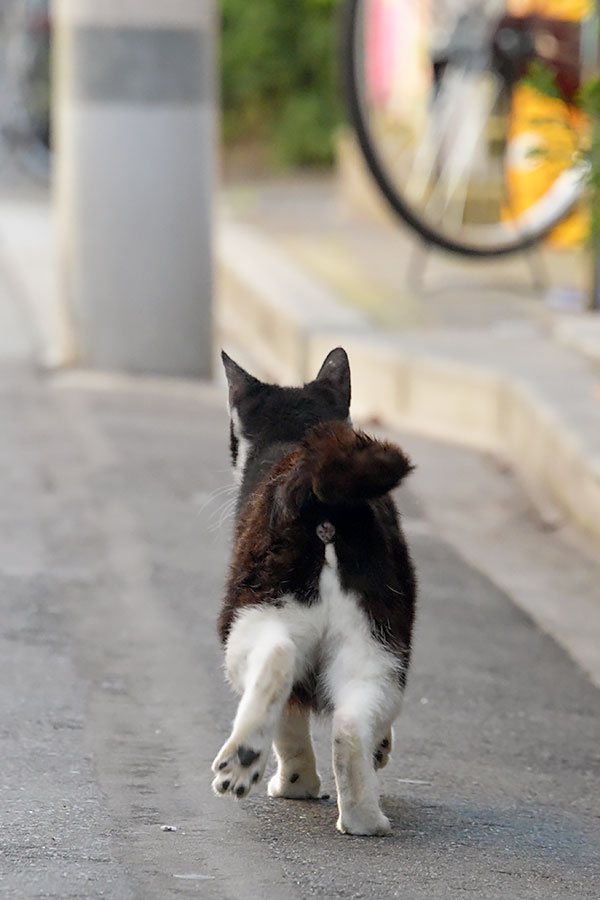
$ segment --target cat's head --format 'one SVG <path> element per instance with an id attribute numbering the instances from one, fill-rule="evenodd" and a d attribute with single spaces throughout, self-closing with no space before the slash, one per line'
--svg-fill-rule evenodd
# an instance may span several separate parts
<path id="1" fill-rule="evenodd" d="M 297 444 L 313 426 L 323 422 L 348 420 L 351 394 L 349 361 L 346 352 L 337 347 L 328 354 L 315 379 L 302 387 L 283 387 L 262 382 L 247 372 L 222 351 L 222 358 L 229 386 L 230 432 L 231 458 L 237 480 L 249 489 L 265 465 L 276 458 L 282 447 Z"/>

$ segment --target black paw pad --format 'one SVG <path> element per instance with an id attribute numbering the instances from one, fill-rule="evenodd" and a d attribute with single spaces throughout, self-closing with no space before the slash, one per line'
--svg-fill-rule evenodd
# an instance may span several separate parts
<path id="1" fill-rule="evenodd" d="M 259 771 L 255 772 L 252 778 L 252 783 L 256 783 L 259 779 L 260 775 Z"/>
<path id="2" fill-rule="evenodd" d="M 385 738 L 384 741 L 383 739 L 380 746 L 385 749 L 387 749 L 389 746 L 389 739 Z"/>
<path id="3" fill-rule="evenodd" d="M 219 770 L 223 770 L 227 765 L 227 761 L 223 761 L 219 766 Z"/>
<path id="4" fill-rule="evenodd" d="M 240 763 L 242 767 L 247 768 L 252 765 L 261 754 L 243 745 L 239 745 L 237 752 Z"/>
<path id="5" fill-rule="evenodd" d="M 221 784 L 220 788 L 223 792 L 227 791 L 230 785 L 230 780 L 226 780 Z"/>
<path id="6" fill-rule="evenodd" d="M 290 780 L 290 783 L 295 783 L 299 778 L 299 774 L 297 773 L 293 773 L 295 774 L 292 774 L 289 780 Z"/>
<path id="7" fill-rule="evenodd" d="M 383 759 L 383 755 L 381 751 L 378 750 L 374 755 L 375 760 L 379 763 L 381 763 Z"/>
<path id="8" fill-rule="evenodd" d="M 246 790 L 244 786 L 240 786 L 235 789 L 236 796 L 241 797 L 245 794 Z"/>

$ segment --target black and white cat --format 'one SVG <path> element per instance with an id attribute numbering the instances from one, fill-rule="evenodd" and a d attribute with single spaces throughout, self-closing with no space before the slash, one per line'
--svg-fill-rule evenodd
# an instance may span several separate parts
<path id="1" fill-rule="evenodd" d="M 332 714 L 333 758 L 339 813 L 337 828 L 344 833 L 367 835 L 387 834 L 391 826 L 380 808 L 376 769 L 386 765 L 392 746 L 392 724 L 399 713 L 409 662 L 415 599 L 415 573 L 389 492 L 413 468 L 401 449 L 355 431 L 349 423 L 350 373 L 346 352 L 339 347 L 329 353 L 315 380 L 301 388 L 285 388 L 260 382 L 222 353 L 229 389 L 232 461 L 240 486 L 232 563 L 218 629 L 225 647 L 227 677 L 241 698 L 231 733 L 213 763 L 215 793 L 243 798 L 262 778 L 273 744 L 279 768 L 268 784 L 269 796 L 301 799 L 318 798 L 320 786 L 310 734 L 310 710 Z"/>

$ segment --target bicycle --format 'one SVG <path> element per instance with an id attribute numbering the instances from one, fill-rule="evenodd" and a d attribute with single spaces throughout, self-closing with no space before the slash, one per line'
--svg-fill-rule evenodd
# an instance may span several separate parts
<path id="1" fill-rule="evenodd" d="M 343 18 L 343 79 L 349 115 L 367 166 L 390 207 L 428 244 L 473 258 L 499 256 L 527 249 L 544 237 L 572 211 L 582 193 L 585 166 L 581 161 L 571 105 L 584 73 L 596 70 L 598 59 L 598 16 L 593 12 L 580 23 L 552 19 L 537 11 L 524 16 L 511 15 L 501 0 L 362 0 L 347 0 Z M 572 149 L 567 146 L 568 165 L 561 164 L 539 197 L 526 204 L 518 197 L 517 168 L 524 171 L 519 187 L 526 188 L 540 162 L 541 124 L 533 116 L 530 129 L 515 135 L 516 105 L 521 101 L 523 78 L 536 60 L 553 71 L 562 93 L 551 113 L 561 119 L 567 141 L 572 136 Z"/>

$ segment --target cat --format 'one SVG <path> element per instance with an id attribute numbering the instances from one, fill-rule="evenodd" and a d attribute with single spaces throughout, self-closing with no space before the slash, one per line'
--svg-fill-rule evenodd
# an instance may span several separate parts
<path id="1" fill-rule="evenodd" d="M 337 830 L 354 835 L 380 835 L 390 832 L 390 823 L 380 808 L 376 769 L 386 766 L 392 747 L 392 724 L 399 713 L 409 664 L 416 589 L 414 567 L 389 493 L 412 469 L 411 461 L 399 448 L 356 431 L 350 423 L 350 368 L 346 352 L 340 347 L 329 352 L 315 380 L 300 388 L 265 384 L 252 376 L 222 352 L 229 391 L 231 459 L 239 486 L 232 562 L 218 626 L 225 651 L 226 674 L 241 698 L 230 735 L 213 762 L 215 793 L 242 798 L 261 780 L 273 745 L 279 768 L 268 783 L 269 796 L 296 799 L 319 798 L 320 785 L 310 733 L 310 710 L 332 714 L 333 761 L 339 811 Z"/>

